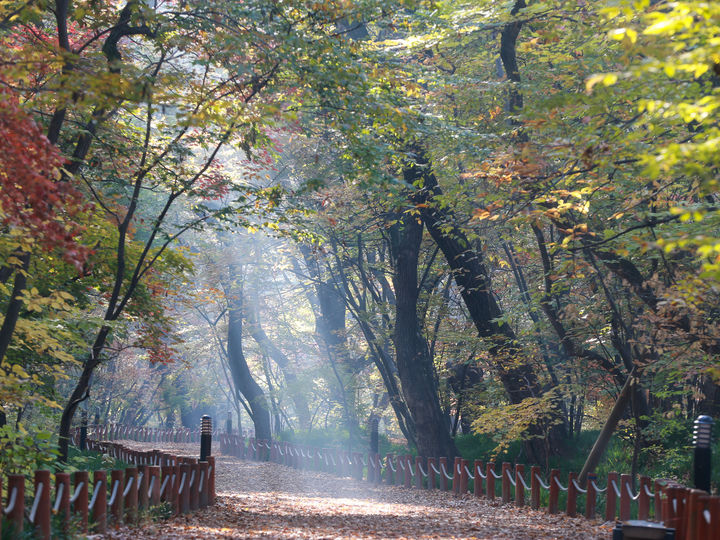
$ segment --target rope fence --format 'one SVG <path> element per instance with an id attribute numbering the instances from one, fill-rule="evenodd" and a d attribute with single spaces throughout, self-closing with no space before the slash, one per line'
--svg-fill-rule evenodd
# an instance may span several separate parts
<path id="1" fill-rule="evenodd" d="M 100 470 L 92 472 L 92 484 L 89 471 L 77 471 L 73 473 L 54 473 L 55 486 L 53 491 L 51 471 L 45 470 L 34 471 L 30 508 L 26 508 L 26 477 L 20 474 L 7 474 L 7 499 L 5 507 L 0 496 L 0 527 L 12 530 L 12 537 L 21 537 L 28 524 L 38 538 L 47 539 L 58 536 L 59 532 L 52 529 L 52 516 L 60 516 L 58 522 L 63 534 L 70 531 L 71 517 L 75 516 L 82 533 L 88 533 L 90 522 L 94 533 L 106 534 L 109 523 L 137 523 L 140 513 L 164 503 L 169 505 L 174 515 L 206 507 L 215 503 L 215 459 L 212 455 L 205 461 L 173 455 L 156 450 L 145 452 L 133 450 L 118 443 L 101 440 L 107 431 L 95 428 L 93 436 L 87 438 L 88 450 L 99 452 L 131 465 L 123 470 L 111 470 L 109 480 L 106 471 Z M 192 474 L 199 481 L 181 486 L 177 478 L 185 478 Z M 0 475 L 0 495 L 3 491 L 3 475 Z M 75 443 L 79 435 L 73 432 L 72 438 Z M 131 434 L 131 430 L 122 430 L 124 434 Z"/>
<path id="2" fill-rule="evenodd" d="M 528 475 L 524 464 L 502 463 L 498 472 L 495 462 L 470 461 L 457 457 L 450 466 L 446 457 L 425 457 L 387 454 L 383 459 L 379 454 L 350 452 L 339 449 L 317 448 L 285 442 L 260 440 L 237 433 L 220 432 L 216 430 L 213 435 L 218 438 L 221 453 L 249 460 L 269 461 L 297 469 L 321 471 L 370 483 L 400 486 L 410 489 L 434 489 L 451 492 L 458 496 L 472 495 L 492 500 L 499 498 L 506 503 L 538 510 L 542 505 L 548 514 L 564 513 L 570 517 L 578 516 L 579 503 L 584 503 L 583 515 L 590 519 L 601 517 L 606 521 L 627 520 L 634 517 L 663 523 L 665 527 L 677 529 L 684 540 L 720 540 L 720 498 L 699 490 L 691 489 L 669 480 L 640 477 L 637 492 L 633 486 L 631 475 L 610 472 L 603 486 L 598 485 L 598 478 L 591 473 L 582 485 L 573 471 L 562 479 L 559 470 L 553 468 L 545 479 L 537 466 L 530 467 Z M 165 430 L 96 426 L 94 431 L 108 437 L 124 437 L 147 442 L 193 442 L 199 440 L 199 433 L 187 429 Z M 124 455 L 130 460 L 139 458 L 111 442 L 104 442 L 106 451 Z M 163 492 L 167 483 L 172 486 L 182 473 L 174 470 L 172 481 L 163 476 Z M 604 502 L 603 516 L 598 515 L 598 504 Z"/>
<path id="3" fill-rule="evenodd" d="M 541 500 L 548 515 L 563 513 L 571 517 L 578 516 L 579 503 L 584 503 L 583 515 L 590 520 L 601 516 L 605 521 L 626 520 L 632 517 L 659 522 L 682 533 L 684 540 L 720 540 L 720 497 L 686 487 L 672 481 L 641 476 L 637 492 L 633 488 L 631 475 L 610 472 L 604 486 L 599 486 L 597 477 L 591 474 L 582 486 L 574 472 L 562 479 L 559 470 L 553 469 L 545 480 L 537 466 L 530 467 L 528 475 L 524 464 L 502 463 L 498 472 L 494 462 L 470 461 L 458 457 L 450 467 L 447 458 L 427 458 L 388 454 L 383 460 L 379 454 L 350 452 L 338 449 L 312 448 L 279 441 L 262 441 L 258 450 L 258 442 L 237 435 L 220 433 L 221 452 L 250 460 L 270 461 L 297 469 L 322 471 L 371 483 L 400 486 L 416 489 L 437 489 L 461 496 L 467 494 L 492 500 L 499 498 L 505 503 L 541 509 Z M 598 505 L 603 497 L 605 505 L 603 516 L 598 515 Z M 309 456 L 321 456 L 317 460 Z"/>

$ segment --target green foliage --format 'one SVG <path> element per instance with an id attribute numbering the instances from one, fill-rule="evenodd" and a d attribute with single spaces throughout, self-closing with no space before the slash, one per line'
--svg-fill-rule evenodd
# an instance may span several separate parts
<path id="1" fill-rule="evenodd" d="M 10 424 L 0 427 L 0 446 L 4 450 L 0 454 L 0 470 L 10 473 L 24 474 L 30 479 L 35 470 L 51 468 L 57 456 L 57 452 L 50 433 L 41 431 L 30 434 L 21 424 L 17 430 Z"/>

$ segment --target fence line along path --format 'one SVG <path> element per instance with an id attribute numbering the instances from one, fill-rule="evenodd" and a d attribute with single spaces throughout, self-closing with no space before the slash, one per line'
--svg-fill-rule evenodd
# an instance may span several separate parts
<path id="1" fill-rule="evenodd" d="M 149 539 L 202 538 L 474 538 L 500 539 L 550 538 L 579 540 L 610 537 L 610 525 L 601 525 L 599 521 L 555 515 L 503 503 L 500 498 L 492 501 L 471 496 L 452 496 L 446 492 L 376 484 L 314 470 L 293 468 L 282 464 L 245 459 L 214 452 L 216 459 L 216 482 L 217 500 L 215 506 L 138 529 L 119 529 L 112 535 L 117 538 Z M 184 443 L 122 441 L 123 445 L 140 450 L 160 449 L 174 454 L 191 456 L 197 454 L 200 445 Z"/>

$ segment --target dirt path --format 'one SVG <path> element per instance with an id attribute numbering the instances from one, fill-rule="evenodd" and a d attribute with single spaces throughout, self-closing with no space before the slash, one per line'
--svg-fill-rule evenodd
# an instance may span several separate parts
<path id="1" fill-rule="evenodd" d="M 610 528 L 584 519 L 553 516 L 496 502 L 492 503 L 469 496 L 458 498 L 449 493 L 382 486 L 374 487 L 367 484 L 322 473 L 299 471 L 272 463 L 259 463 L 218 456 L 216 480 L 218 499 L 214 507 L 187 515 L 133 529 L 122 528 L 111 533 L 112 538 L 154 539 L 261 538 L 313 538 L 324 539 L 347 538 L 397 538 L 574 539 L 610 538 Z M 163 449 L 183 455 L 195 455 L 198 445 L 163 445 Z M 147 449 L 147 445 L 128 442 L 128 446 Z"/>

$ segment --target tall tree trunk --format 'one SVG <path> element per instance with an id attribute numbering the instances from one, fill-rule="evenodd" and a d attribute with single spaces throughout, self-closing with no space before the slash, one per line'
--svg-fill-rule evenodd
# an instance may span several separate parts
<path id="1" fill-rule="evenodd" d="M 334 390 L 335 398 L 343 407 L 344 420 L 352 441 L 359 431 L 359 423 L 354 402 L 355 373 L 358 367 L 351 357 L 347 343 L 346 322 L 346 309 L 345 300 L 338 290 L 326 277 L 322 271 L 317 257 L 308 245 L 299 245 L 300 249 L 305 261 L 307 270 L 314 283 L 315 292 L 313 306 L 315 317 L 317 342 L 320 348 L 325 350 L 330 364 L 336 379 L 336 384 L 328 380 L 329 387 Z"/>
<path id="2" fill-rule="evenodd" d="M 490 279 L 480 251 L 472 250 L 466 235 L 462 229 L 456 225 L 457 221 L 452 211 L 443 205 L 441 190 L 422 149 L 414 147 L 414 162 L 408 163 L 404 171 L 404 178 L 407 184 L 423 186 L 410 197 L 419 210 L 422 220 L 435 242 L 440 248 L 453 274 L 466 306 L 480 336 L 492 342 L 489 355 L 511 403 L 518 404 L 528 398 L 539 398 L 543 393 L 531 364 L 525 361 L 523 351 L 517 346 L 517 337 L 510 326 L 500 320 L 503 314 L 492 292 Z M 531 458 L 542 464 L 547 462 L 546 443 L 541 439 L 548 435 L 551 453 L 557 450 L 562 434 L 562 427 L 557 425 L 545 429 L 544 425 L 535 425 L 530 434 L 535 436 L 526 441 L 525 446 Z M 555 406 L 557 410 L 549 415 L 560 415 L 560 403 L 556 400 Z"/>
<path id="3" fill-rule="evenodd" d="M 424 226 L 413 216 L 405 214 L 398 217 L 398 221 L 390 230 L 393 265 L 393 284 L 396 297 L 394 339 L 398 372 L 404 397 L 415 424 L 418 453 L 423 456 L 441 456 L 454 457 L 458 453 L 448 429 L 448 421 L 441 408 L 433 362 L 430 356 L 426 340 L 422 336 L 422 331 L 418 317 L 418 260 Z"/>
<path id="4" fill-rule="evenodd" d="M 236 392 L 242 393 L 251 408 L 256 439 L 271 440 L 270 414 L 266 397 L 262 389 L 254 379 L 247 363 L 243 350 L 243 296 L 242 285 L 239 281 L 240 275 L 236 266 L 231 263 L 230 268 L 230 281 L 228 304 L 228 335 L 227 346 L 228 362 Z"/>
<path id="5" fill-rule="evenodd" d="M 259 317 L 257 302 L 252 305 L 247 305 L 245 311 L 247 326 L 250 334 L 267 356 L 271 358 L 281 368 L 287 387 L 287 389 L 292 398 L 295 405 L 295 409 L 301 429 L 310 430 L 310 415 L 308 403 L 305 395 L 302 391 L 294 369 L 289 360 L 280 348 L 276 346 L 268 336 L 262 327 Z"/>

